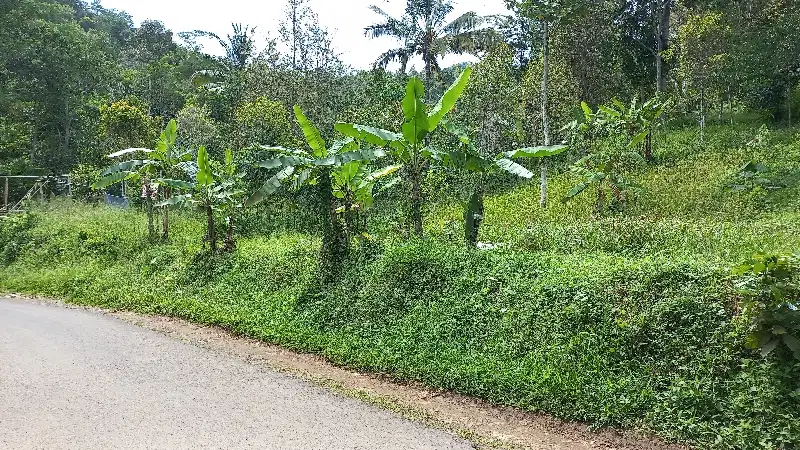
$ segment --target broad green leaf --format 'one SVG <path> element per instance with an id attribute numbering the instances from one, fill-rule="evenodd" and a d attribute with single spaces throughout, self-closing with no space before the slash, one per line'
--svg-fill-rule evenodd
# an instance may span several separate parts
<path id="1" fill-rule="evenodd" d="M 130 178 L 135 174 L 134 172 L 122 171 L 118 171 L 120 172 L 115 172 L 98 180 L 91 185 L 92 189 L 96 190 L 100 190 L 117 183 Z"/>
<path id="2" fill-rule="evenodd" d="M 233 163 L 233 155 L 232 151 L 229 147 L 225 152 L 225 164 L 230 167 Z"/>
<path id="3" fill-rule="evenodd" d="M 593 114 L 593 111 L 585 101 L 581 101 L 581 107 L 583 111 L 586 121 L 590 121 Z"/>
<path id="4" fill-rule="evenodd" d="M 245 202 L 245 206 L 249 207 L 257 204 L 263 201 L 264 199 L 273 194 L 282 186 L 283 181 L 292 176 L 295 171 L 295 167 L 286 167 L 271 178 Z"/>
<path id="5" fill-rule="evenodd" d="M 569 147 L 566 145 L 557 145 L 553 146 L 541 146 L 524 148 L 512 151 L 506 152 L 501 155 L 509 158 L 540 158 L 556 156 L 566 151 Z"/>
<path id="6" fill-rule="evenodd" d="M 533 173 L 523 166 L 509 159 L 505 158 L 500 158 L 495 161 L 495 164 L 501 169 L 509 173 L 528 179 L 532 179 L 535 175 Z"/>
<path id="7" fill-rule="evenodd" d="M 588 183 L 581 183 L 570 190 L 560 202 L 565 203 L 578 195 L 587 189 L 591 185 Z"/>
<path id="8" fill-rule="evenodd" d="M 342 165 L 339 169 L 334 172 L 334 176 L 341 185 L 347 185 L 353 182 L 362 166 L 362 161 L 355 160 Z"/>
<path id="9" fill-rule="evenodd" d="M 197 154 L 197 158 L 198 172 L 196 176 L 197 184 L 200 186 L 208 186 L 214 183 L 214 178 L 208 154 L 205 146 L 199 146 Z"/>
<path id="10" fill-rule="evenodd" d="M 402 136 L 396 133 L 382 129 L 363 125 L 339 122 L 335 126 L 336 131 L 346 136 L 369 143 L 369 144 L 382 147 L 389 145 L 389 143 L 402 140 Z"/>
<path id="11" fill-rule="evenodd" d="M 424 98 L 425 90 L 423 83 L 419 77 L 413 76 L 408 82 L 406 88 L 406 92 L 402 102 L 402 106 L 404 114 L 404 122 L 411 122 L 417 115 L 417 106 L 420 99 Z"/>
<path id="12" fill-rule="evenodd" d="M 427 135 L 429 129 L 427 108 L 422 100 L 424 97 L 424 88 L 421 80 L 417 77 L 412 77 L 407 86 L 406 95 L 403 101 L 404 121 L 402 128 L 403 135 L 410 144 L 415 145 L 423 141 Z"/>
<path id="13" fill-rule="evenodd" d="M 762 345 L 760 354 L 761 353 L 762 357 L 766 357 L 774 351 L 777 347 L 780 342 L 780 340 L 776 339 L 771 339 L 763 345 Z"/>
<path id="14" fill-rule="evenodd" d="M 196 184 L 182 180 L 168 179 L 160 178 L 155 180 L 157 183 L 173 188 L 178 189 L 189 190 L 194 188 Z"/>
<path id="15" fill-rule="evenodd" d="M 447 113 L 451 111 L 467 86 L 472 72 L 471 68 L 467 67 L 461 74 L 457 80 L 451 85 L 433 109 L 428 117 L 428 131 L 433 132 Z"/>
<path id="16" fill-rule="evenodd" d="M 177 139 L 177 123 L 174 119 L 169 121 L 164 131 L 165 135 L 165 139 L 166 149 L 165 153 L 167 160 L 171 159 L 173 157 L 172 152 L 176 143 Z"/>
<path id="17" fill-rule="evenodd" d="M 645 141 L 645 140 L 649 134 L 649 130 L 647 130 L 643 132 L 634 137 L 630 143 L 629 142 L 628 148 L 631 149 L 635 148 Z"/>
<path id="18" fill-rule="evenodd" d="M 392 174 L 399 170 L 403 167 L 402 163 L 397 165 L 388 166 L 382 169 L 375 171 L 368 175 L 365 179 L 366 181 L 371 182 L 383 178 Z"/>
<path id="19" fill-rule="evenodd" d="M 336 164 L 339 165 L 348 163 L 352 161 L 372 161 L 380 158 L 386 156 L 385 150 L 380 149 L 364 149 L 350 152 L 346 152 L 336 156 Z"/>
<path id="20" fill-rule="evenodd" d="M 159 207 L 172 206 L 182 204 L 188 202 L 192 200 L 192 194 L 186 194 L 182 195 L 178 195 L 158 202 L 153 206 Z"/>
<path id="21" fill-rule="evenodd" d="M 118 172 L 124 172 L 136 170 L 141 167 L 151 163 L 153 161 L 145 160 L 128 160 L 109 167 L 104 170 L 101 174 L 103 176 Z"/>
<path id="22" fill-rule="evenodd" d="M 423 153 L 426 156 L 439 162 L 442 166 L 460 169 L 478 173 L 486 171 L 490 167 L 492 163 L 478 155 L 460 150 L 445 151 L 447 152 L 434 150 L 430 148 L 426 148 Z"/>
<path id="23" fill-rule="evenodd" d="M 795 358 L 796 359 L 800 360 L 800 339 L 791 334 L 787 334 L 783 336 L 783 341 L 786 346 L 792 351 Z"/>
<path id="24" fill-rule="evenodd" d="M 146 148 L 130 148 L 122 150 L 117 152 L 107 155 L 108 158 L 117 158 L 125 155 L 139 152 L 146 153 L 150 153 L 154 151 Z"/>
<path id="25" fill-rule="evenodd" d="M 256 168 L 257 167 L 269 169 L 297 166 L 302 166 L 310 164 L 314 161 L 308 158 L 293 156 L 282 156 L 280 157 L 271 159 L 255 163 Z"/>
<path id="26" fill-rule="evenodd" d="M 317 158 L 323 158 L 327 156 L 327 150 L 326 145 L 319 131 L 304 114 L 301 108 L 295 104 L 294 109 L 295 115 L 309 146 L 312 150 L 313 156 Z"/>
<path id="27" fill-rule="evenodd" d="M 334 155 L 345 152 L 355 151 L 359 149 L 359 143 L 354 140 L 354 138 L 348 137 L 346 138 L 335 141 L 329 150 L 329 154 Z"/>
<path id="28" fill-rule="evenodd" d="M 598 110 L 604 113 L 605 115 L 616 118 L 620 118 L 622 115 L 621 113 L 613 109 L 603 105 L 599 105 L 601 106 L 598 106 Z"/>
<path id="29" fill-rule="evenodd" d="M 313 170 L 309 168 L 304 170 L 298 174 L 295 178 L 293 186 L 294 190 L 298 190 L 306 184 L 310 178 L 312 174 Z"/>

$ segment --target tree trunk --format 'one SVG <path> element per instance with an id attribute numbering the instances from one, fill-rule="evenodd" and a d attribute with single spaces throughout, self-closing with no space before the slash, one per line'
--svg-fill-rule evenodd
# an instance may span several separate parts
<path id="1" fill-rule="evenodd" d="M 207 238 L 209 245 L 209 249 L 211 254 L 215 254 L 217 250 L 217 240 L 214 217 L 212 205 L 206 205 L 207 225 Z"/>
<path id="2" fill-rule="evenodd" d="M 149 196 L 145 199 L 145 204 L 148 220 L 148 231 L 150 239 L 155 239 L 157 234 L 156 235 L 156 231 L 154 221 L 155 216 L 154 211 L 154 202 L 151 196 L 147 195 Z"/>
<path id="3" fill-rule="evenodd" d="M 668 49 L 669 41 L 670 24 L 672 0 L 660 0 L 660 4 L 657 39 L 658 51 L 656 58 L 657 85 L 656 87 L 658 94 L 666 90 L 666 79 L 664 67 L 664 63 L 662 55 L 664 51 Z"/>
<path id="4" fill-rule="evenodd" d="M 598 185 L 597 197 L 596 201 L 595 210 L 595 214 L 598 216 L 602 215 L 604 208 L 604 204 L 605 194 L 602 185 Z"/>
<path id="5" fill-rule="evenodd" d="M 423 236 L 422 213 L 422 203 L 421 180 L 420 167 L 412 167 L 412 199 L 412 219 L 414 227 L 414 232 L 417 237 L 422 238 Z"/>
<path id="6" fill-rule="evenodd" d="M 340 261 L 345 257 L 348 250 L 348 243 L 343 236 L 343 231 L 336 212 L 336 200 L 332 193 L 332 184 L 331 180 L 330 169 L 322 169 L 320 173 L 318 187 L 319 210 L 322 215 L 323 235 L 321 252 L 322 268 L 321 274 L 326 281 L 331 281 L 338 273 L 340 265 Z"/>
<path id="7" fill-rule="evenodd" d="M 549 117 L 548 110 L 549 65 L 550 50 L 549 41 L 549 24 L 546 20 L 544 24 L 543 49 L 543 67 L 542 82 L 541 105 L 544 145 L 547 146 L 551 145 Z M 547 168 L 543 159 L 540 163 L 541 178 L 540 193 L 540 205 L 543 209 L 547 206 Z"/>
<path id="8" fill-rule="evenodd" d="M 164 205 L 163 209 L 162 238 L 163 241 L 168 241 L 169 237 L 169 207 Z M 165 186 L 164 193 L 164 199 L 167 200 L 171 198 L 171 188 Z"/>
<path id="9" fill-rule="evenodd" d="M 471 196 L 466 208 L 464 215 L 465 235 L 465 239 L 468 245 L 472 247 L 477 247 L 480 227 L 483 221 L 485 212 L 484 205 L 482 179 Z"/>

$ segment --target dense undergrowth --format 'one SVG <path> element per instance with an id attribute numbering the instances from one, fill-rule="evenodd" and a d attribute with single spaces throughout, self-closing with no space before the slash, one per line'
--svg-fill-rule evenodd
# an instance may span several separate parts
<path id="1" fill-rule="evenodd" d="M 601 219 L 591 219 L 591 198 L 539 210 L 536 185 L 508 187 L 487 198 L 482 240 L 505 244 L 493 251 L 470 250 L 461 243 L 460 205 L 435 203 L 428 216 L 428 239 L 408 242 L 395 236 L 392 222 L 378 210 L 373 223 L 377 244 L 355 252 L 333 284 L 321 285 L 317 275 L 318 237 L 286 227 L 265 236 L 249 232 L 234 254 L 217 256 L 211 263 L 201 256 L 202 221 L 190 215 L 177 215 L 169 244 L 150 245 L 142 213 L 56 202 L 27 215 L 6 220 L 0 228 L 0 288 L 55 296 L 79 303 L 182 317 L 301 350 L 323 354 L 334 362 L 474 395 L 496 402 L 595 424 L 646 428 L 666 438 L 692 443 L 702 448 L 800 448 L 800 365 L 745 349 L 746 324 L 738 318 L 738 297 L 728 269 L 755 251 L 790 251 L 800 248 L 800 141 L 787 131 L 777 135 L 766 149 L 745 148 L 753 130 L 724 128 L 710 134 L 704 147 L 693 132 L 675 132 L 664 138 L 656 163 L 636 176 L 646 189 L 627 211 Z M 786 187 L 773 191 L 731 192 L 724 188 L 743 161 L 762 161 Z M 572 181 L 568 174 L 557 174 L 551 184 L 554 199 L 565 192 Z"/>

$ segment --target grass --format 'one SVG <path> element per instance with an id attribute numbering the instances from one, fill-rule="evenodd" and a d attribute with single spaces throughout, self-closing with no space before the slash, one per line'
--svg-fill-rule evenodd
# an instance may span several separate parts
<path id="1" fill-rule="evenodd" d="M 375 216 L 379 248 L 357 253 L 332 285 L 317 280 L 318 237 L 288 226 L 271 226 L 271 234 L 248 233 L 235 253 L 207 262 L 201 255 L 202 221 L 188 214 L 176 214 L 170 244 L 148 244 L 144 217 L 139 213 L 68 204 L 53 204 L 29 216 L 6 221 L 0 228 L 4 265 L 0 270 L 0 288 L 60 297 L 78 303 L 180 317 L 296 349 L 321 354 L 336 363 L 406 379 L 568 419 L 648 429 L 668 439 L 691 443 L 701 448 L 797 448 L 800 443 L 800 365 L 754 354 L 743 347 L 747 324 L 738 314 L 737 295 L 727 269 L 755 251 L 786 251 L 800 248 L 798 185 L 800 142 L 789 130 L 773 135 L 773 145 L 758 150 L 744 147 L 755 131 L 728 127 L 709 131 L 705 147 L 691 131 L 672 132 L 661 146 L 656 164 L 633 175 L 647 189 L 627 211 L 601 219 L 590 218 L 591 198 L 540 210 L 536 185 L 505 186 L 488 198 L 482 240 L 507 244 L 502 249 L 486 252 L 468 250 L 461 243 L 460 206 L 456 203 L 435 203 L 428 213 L 428 240 L 407 242 L 394 236 L 389 214 Z M 737 168 L 751 158 L 767 164 L 788 187 L 780 190 L 732 194 L 723 188 Z M 551 180 L 553 199 L 564 194 L 573 181 L 568 173 L 556 173 Z"/>

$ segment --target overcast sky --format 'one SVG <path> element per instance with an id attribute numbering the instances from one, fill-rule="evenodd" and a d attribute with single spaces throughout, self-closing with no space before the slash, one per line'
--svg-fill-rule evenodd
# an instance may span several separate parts
<path id="1" fill-rule="evenodd" d="M 267 34 L 277 38 L 278 25 L 284 14 L 285 0 L 100 0 L 104 7 L 128 11 L 137 25 L 144 19 L 155 19 L 164 22 L 166 27 L 176 33 L 198 29 L 211 31 L 223 37 L 229 33 L 231 23 L 242 23 L 257 27 L 259 50 L 263 45 Z M 374 3 L 397 18 L 402 14 L 406 0 L 310 0 L 309 5 L 319 16 L 321 25 L 328 28 L 333 37 L 333 43 L 345 63 L 357 68 L 367 68 L 384 51 L 396 45 L 396 41 L 386 38 L 373 40 L 364 37 L 363 32 L 364 27 L 380 21 L 380 17 L 367 8 Z M 456 9 L 452 17 L 468 11 L 475 11 L 482 15 L 506 13 L 503 0 L 454 0 Z M 444 61 L 445 66 L 465 59 L 452 57 Z M 217 53 L 217 46 L 209 44 L 205 49 L 210 53 Z M 421 62 L 417 62 L 417 69 L 421 68 Z"/>

